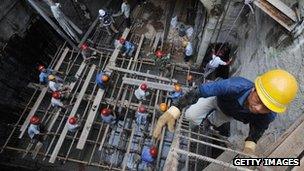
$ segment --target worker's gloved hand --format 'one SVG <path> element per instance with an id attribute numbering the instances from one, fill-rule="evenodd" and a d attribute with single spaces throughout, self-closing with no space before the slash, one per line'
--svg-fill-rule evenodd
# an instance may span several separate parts
<path id="1" fill-rule="evenodd" d="M 250 155 L 255 155 L 256 143 L 252 141 L 245 141 L 244 149 L 243 152 Z"/>
<path id="2" fill-rule="evenodd" d="M 182 109 L 187 106 L 192 104 L 196 103 L 201 96 L 200 92 L 198 87 L 193 87 L 175 102 L 173 102 L 173 105 L 180 109 Z"/>
<path id="3" fill-rule="evenodd" d="M 162 131 L 163 126 L 168 125 L 168 128 L 170 132 L 173 132 L 174 130 L 175 121 L 179 118 L 181 112 L 180 111 L 177 107 L 173 106 L 171 106 L 158 120 L 154 130 L 153 133 L 153 137 L 156 139 L 160 139 L 160 135 Z"/>

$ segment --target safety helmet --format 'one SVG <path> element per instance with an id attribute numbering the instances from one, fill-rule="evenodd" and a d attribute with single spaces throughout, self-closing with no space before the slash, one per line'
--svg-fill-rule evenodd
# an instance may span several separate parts
<path id="1" fill-rule="evenodd" d="M 105 116 L 109 116 L 111 112 L 111 110 L 107 108 L 103 108 L 101 111 L 101 115 Z"/>
<path id="2" fill-rule="evenodd" d="M 124 44 L 126 40 L 124 38 L 120 37 L 119 39 L 119 43 L 122 44 Z"/>
<path id="3" fill-rule="evenodd" d="M 167 104 L 165 103 L 161 103 L 159 106 L 160 110 L 163 112 L 165 112 L 168 108 Z"/>
<path id="4" fill-rule="evenodd" d="M 53 75 L 49 75 L 48 78 L 48 80 L 55 80 L 55 76 Z"/>
<path id="5" fill-rule="evenodd" d="M 88 48 L 88 44 L 87 43 L 83 43 L 81 46 L 82 51 L 83 50 L 86 50 Z"/>
<path id="6" fill-rule="evenodd" d="M 141 105 L 140 107 L 139 105 L 138 111 L 141 113 L 146 113 L 147 110 L 145 106 Z"/>
<path id="7" fill-rule="evenodd" d="M 294 76 L 287 72 L 287 71 L 279 69 L 274 69 L 276 70 L 271 70 L 259 76 L 255 79 L 255 87 L 258 95 L 261 100 L 265 106 L 269 109 L 274 112 L 281 113 L 285 112 L 288 105 L 293 101 L 296 96 L 298 88 L 298 85 L 296 80 Z"/>
<path id="8" fill-rule="evenodd" d="M 148 87 L 146 83 L 142 83 L 140 86 L 140 89 L 144 91 L 146 91 Z"/>
<path id="9" fill-rule="evenodd" d="M 187 81 L 192 81 L 193 80 L 193 76 L 189 74 L 187 77 Z"/>
<path id="10" fill-rule="evenodd" d="M 56 99 L 60 99 L 61 97 L 61 93 L 59 91 L 56 91 L 52 92 L 52 97 Z"/>
<path id="11" fill-rule="evenodd" d="M 150 148 L 150 153 L 153 158 L 156 158 L 158 153 L 158 149 L 154 146 Z"/>
<path id="12" fill-rule="evenodd" d="M 75 117 L 70 117 L 68 121 L 70 125 L 71 124 L 73 125 L 76 124 L 77 120 L 77 118 Z"/>
<path id="13" fill-rule="evenodd" d="M 36 115 L 35 115 L 31 117 L 30 122 L 31 124 L 38 125 L 40 122 L 40 118 Z"/>
<path id="14" fill-rule="evenodd" d="M 43 65 L 39 65 L 38 68 L 38 69 L 41 73 L 45 68 Z"/>
<path id="15" fill-rule="evenodd" d="M 109 80 L 109 76 L 105 74 L 104 73 L 101 77 L 101 80 L 104 82 L 108 82 Z"/>
<path id="16" fill-rule="evenodd" d="M 176 84 L 174 85 L 174 89 L 176 92 L 180 92 L 181 90 L 181 85 L 180 84 Z"/>
<path id="17" fill-rule="evenodd" d="M 99 10 L 99 15 L 102 16 L 106 15 L 105 14 L 105 11 L 102 9 Z"/>
<path id="18" fill-rule="evenodd" d="M 155 54 L 157 58 L 161 58 L 164 54 L 161 50 L 157 50 L 155 53 Z"/>

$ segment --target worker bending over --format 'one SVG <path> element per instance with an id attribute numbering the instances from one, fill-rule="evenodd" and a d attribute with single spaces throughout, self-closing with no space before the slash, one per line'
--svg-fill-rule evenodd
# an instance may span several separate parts
<path id="1" fill-rule="evenodd" d="M 141 85 L 136 89 L 134 95 L 135 93 L 135 97 L 139 100 L 146 100 L 146 97 L 150 95 L 150 94 L 148 91 L 147 93 L 148 87 L 146 83 L 141 83 L 143 84 L 139 84 Z"/>
<path id="2" fill-rule="evenodd" d="M 64 97 L 63 98 L 64 94 L 63 96 L 64 92 L 62 91 L 56 91 L 52 92 L 51 104 L 53 108 L 54 107 L 66 108 L 70 105 L 64 105 L 62 102 L 62 100 Z"/>
<path id="3" fill-rule="evenodd" d="M 204 76 L 205 78 L 209 76 L 208 75 L 215 71 L 219 66 L 220 65 L 229 65 L 231 63 L 232 59 L 231 58 L 228 62 L 224 62 L 219 56 L 216 56 L 214 51 L 213 51 L 212 55 L 212 59 L 213 60 L 209 61 L 204 70 Z"/>
<path id="4" fill-rule="evenodd" d="M 72 116 L 74 117 L 70 117 L 68 120 L 67 126 L 68 130 L 68 131 L 73 133 L 79 130 L 80 126 L 80 124 L 78 120 L 78 117 Z"/>
<path id="5" fill-rule="evenodd" d="M 159 118 L 155 129 L 152 135 L 156 138 L 159 138 L 162 128 L 166 123 L 170 132 L 174 131 L 174 126 L 175 120 L 179 118 L 180 114 L 180 110 L 189 105 L 192 104 L 185 112 L 185 117 L 189 120 L 191 129 L 198 126 L 210 111 L 215 110 L 208 118 L 211 123 L 217 127 L 221 126 L 223 123 L 228 122 L 233 118 L 246 124 L 249 124 L 249 134 L 245 141 L 244 152 L 252 154 L 255 152 L 256 144 L 270 124 L 275 118 L 277 113 L 281 113 L 285 112 L 288 105 L 292 102 L 296 95 L 298 88 L 297 81 L 291 74 L 284 70 L 277 69 L 268 71 L 255 79 L 254 83 L 249 80 L 242 77 L 234 77 L 224 80 L 203 84 L 187 93 L 178 101 L 172 106 Z"/>
<path id="6" fill-rule="evenodd" d="M 122 37 L 120 38 L 114 41 L 116 42 L 114 43 L 116 48 L 119 47 L 120 47 L 122 52 L 122 56 L 125 57 L 127 54 L 129 58 L 130 57 L 131 57 L 135 49 L 135 45 L 129 41 L 127 41 L 123 38 Z M 119 46 L 120 45 L 122 46 Z"/>
<path id="7" fill-rule="evenodd" d="M 96 56 L 95 55 L 97 54 L 95 50 L 94 52 L 92 49 L 91 50 L 87 43 L 83 43 L 80 48 L 82 56 L 84 61 L 87 61 L 91 59 L 96 59 Z"/>
<path id="8" fill-rule="evenodd" d="M 101 111 L 100 115 L 102 119 L 102 121 L 108 124 L 114 124 L 116 123 L 116 119 L 112 114 L 112 113 L 111 109 L 105 108 L 104 107 Z"/>
<path id="9" fill-rule="evenodd" d="M 113 17 L 115 17 L 123 15 L 124 19 L 124 22 L 127 28 L 130 28 L 131 24 L 130 13 L 130 6 L 128 2 L 128 0 L 123 0 L 123 3 L 121 5 L 121 9 L 118 13 L 114 14 L 113 13 Z"/>
<path id="10" fill-rule="evenodd" d="M 135 116 L 136 118 L 136 122 L 138 126 L 147 124 L 147 119 L 148 115 L 147 110 L 145 106 L 141 105 L 142 106 L 139 106 L 137 111 L 136 112 Z"/>
<path id="11" fill-rule="evenodd" d="M 109 75 L 108 75 L 102 71 L 100 73 L 96 75 L 95 83 L 96 81 L 96 83 L 99 87 L 99 88 L 104 90 L 109 83 L 110 78 Z"/>
<path id="12" fill-rule="evenodd" d="M 63 80 L 58 77 L 57 77 L 53 75 L 49 75 L 48 77 L 49 83 L 48 82 L 49 87 L 53 92 L 58 91 L 64 91 L 69 90 L 69 87 L 68 86 L 64 86 L 63 84 Z"/>
<path id="13" fill-rule="evenodd" d="M 36 141 L 42 142 L 43 141 L 43 137 L 44 133 L 42 132 L 44 132 L 43 127 L 40 122 L 40 118 L 36 115 L 35 115 L 30 118 L 30 126 L 28 128 L 28 134 L 31 139 L 32 143 L 34 143 Z"/>
<path id="14" fill-rule="evenodd" d="M 142 151 L 141 156 L 142 161 L 143 161 L 147 164 L 151 164 L 157 157 L 158 153 L 158 149 L 154 146 L 150 147 L 150 148 L 145 146 Z"/>
<path id="15" fill-rule="evenodd" d="M 183 94 L 181 86 L 179 84 L 175 84 L 177 85 L 174 85 L 174 91 L 170 92 L 169 93 L 168 98 L 171 98 L 172 102 L 174 103 L 178 101 L 180 97 L 182 97 Z"/>
<path id="16" fill-rule="evenodd" d="M 108 34 L 109 35 L 111 35 L 110 28 L 113 32 L 118 33 L 118 31 L 114 26 L 113 24 L 114 22 L 112 15 L 108 12 L 104 11 L 106 10 L 100 9 L 99 12 L 99 18 L 101 23 L 100 25 L 101 27 L 105 27 Z"/>
<path id="17" fill-rule="evenodd" d="M 58 73 L 63 74 L 62 72 L 57 71 L 47 68 L 46 69 L 44 65 L 39 65 L 38 68 L 39 72 L 40 70 L 39 78 L 39 82 L 42 84 L 47 84 L 48 82 L 48 76 L 54 73 Z M 62 80 L 59 76 L 58 79 Z"/>

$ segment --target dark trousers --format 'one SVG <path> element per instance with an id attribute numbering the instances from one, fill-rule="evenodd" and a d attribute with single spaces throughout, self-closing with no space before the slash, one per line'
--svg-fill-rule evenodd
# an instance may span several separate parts
<path id="1" fill-rule="evenodd" d="M 184 59 L 185 62 L 189 62 L 190 58 L 191 60 L 192 55 L 188 56 L 185 54 Z"/>
<path id="2" fill-rule="evenodd" d="M 131 27 L 131 21 L 130 17 L 128 18 L 124 18 L 124 23 L 128 29 L 129 28 Z"/>

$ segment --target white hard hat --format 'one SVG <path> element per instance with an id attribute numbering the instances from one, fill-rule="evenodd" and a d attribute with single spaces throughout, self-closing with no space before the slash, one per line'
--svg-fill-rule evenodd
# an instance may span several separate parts
<path id="1" fill-rule="evenodd" d="M 99 10 L 99 15 L 102 16 L 106 15 L 105 14 L 105 11 L 102 9 Z"/>

